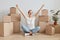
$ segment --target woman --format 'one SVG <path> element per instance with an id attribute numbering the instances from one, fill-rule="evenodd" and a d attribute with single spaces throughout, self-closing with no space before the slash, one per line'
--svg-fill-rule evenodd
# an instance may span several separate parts
<path id="1" fill-rule="evenodd" d="M 28 16 L 25 15 L 18 7 L 18 5 L 16 5 L 16 7 L 21 13 L 26 20 L 27 24 L 26 26 L 24 25 L 22 25 L 22 28 L 24 32 L 27 32 L 31 35 L 34 33 L 38 32 L 40 29 L 40 27 L 35 27 L 35 18 L 36 18 L 38 14 L 44 6 L 43 4 L 41 7 L 33 17 L 32 14 L 33 13 L 32 10 L 29 10 L 28 12 Z"/>

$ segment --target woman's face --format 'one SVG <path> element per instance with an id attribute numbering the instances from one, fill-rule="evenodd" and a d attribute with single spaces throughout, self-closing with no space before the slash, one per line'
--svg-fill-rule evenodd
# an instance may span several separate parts
<path id="1" fill-rule="evenodd" d="M 28 13 L 29 16 L 31 16 L 33 12 L 32 11 L 31 9 Z"/>

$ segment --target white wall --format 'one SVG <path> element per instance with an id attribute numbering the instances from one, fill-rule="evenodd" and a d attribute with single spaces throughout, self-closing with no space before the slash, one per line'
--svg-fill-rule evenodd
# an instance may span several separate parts
<path id="1" fill-rule="evenodd" d="M 23 8 L 23 10 L 26 14 L 28 10 L 31 9 L 34 11 L 32 12 L 36 12 L 40 7 L 43 3 L 45 3 L 45 7 L 43 7 L 49 9 L 47 10 L 55 9 L 53 10 L 58 9 L 60 9 L 60 5 L 58 4 L 60 4 L 60 0 L 0 0 L 0 19 L 2 19 L 2 15 L 5 15 L 9 13 L 9 8 L 16 5 L 17 3 L 22 10 Z M 51 15 L 50 12 L 49 15 Z"/>

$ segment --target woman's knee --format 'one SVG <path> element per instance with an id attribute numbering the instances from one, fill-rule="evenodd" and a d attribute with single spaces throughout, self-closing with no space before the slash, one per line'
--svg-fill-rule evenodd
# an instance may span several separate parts
<path id="1" fill-rule="evenodd" d="M 40 30 L 40 27 L 38 25 L 37 30 Z"/>
<path id="2" fill-rule="evenodd" d="M 40 29 L 40 26 L 37 26 L 37 29 Z"/>

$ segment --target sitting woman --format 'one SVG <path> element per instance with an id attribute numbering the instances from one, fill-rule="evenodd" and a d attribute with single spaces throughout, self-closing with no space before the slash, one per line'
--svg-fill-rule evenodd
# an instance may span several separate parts
<path id="1" fill-rule="evenodd" d="M 28 25 L 24 25 L 23 23 L 22 28 L 23 30 L 26 34 L 26 32 L 30 34 L 28 35 L 31 35 L 39 31 L 40 29 L 40 27 L 35 27 L 35 18 L 36 18 L 38 14 L 44 6 L 43 4 L 42 6 L 34 16 L 32 16 L 32 12 L 33 14 L 32 10 L 29 10 L 28 12 L 28 16 L 25 15 L 18 7 L 18 5 L 16 5 L 17 8 L 21 13 L 26 20 L 27 24 Z"/>

